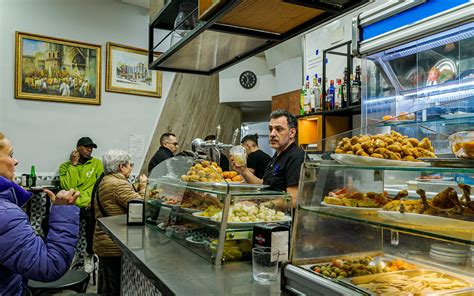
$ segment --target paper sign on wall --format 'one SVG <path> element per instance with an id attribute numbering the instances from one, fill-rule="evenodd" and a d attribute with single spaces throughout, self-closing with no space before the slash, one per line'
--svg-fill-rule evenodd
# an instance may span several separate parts
<path id="1" fill-rule="evenodd" d="M 145 135 L 133 134 L 131 134 L 129 140 L 129 153 L 130 153 L 132 157 L 139 157 L 143 156 L 144 150 Z"/>

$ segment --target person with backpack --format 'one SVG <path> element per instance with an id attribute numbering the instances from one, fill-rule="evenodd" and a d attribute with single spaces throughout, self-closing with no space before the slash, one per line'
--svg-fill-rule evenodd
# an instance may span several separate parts
<path id="1" fill-rule="evenodd" d="M 126 214 L 128 200 L 136 199 L 140 199 L 144 198 L 147 181 L 146 175 L 139 175 L 139 181 L 138 190 L 137 192 L 128 180 L 133 169 L 133 164 L 129 153 L 122 150 L 114 149 L 106 152 L 103 156 L 102 160 L 104 168 L 104 175 L 100 178 L 96 184 L 96 190 L 93 195 L 93 201 L 92 205 L 94 209 L 96 219 L 103 217 Z M 102 274 L 102 284 L 99 283 L 98 293 L 106 295 L 120 295 L 121 273 L 121 258 L 122 252 L 109 236 L 96 223 L 93 240 L 93 251 L 99 258 L 99 274 Z"/>

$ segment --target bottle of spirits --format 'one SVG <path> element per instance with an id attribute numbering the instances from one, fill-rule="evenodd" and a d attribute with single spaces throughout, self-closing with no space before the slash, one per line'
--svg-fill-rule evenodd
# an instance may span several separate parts
<path id="1" fill-rule="evenodd" d="M 300 115 L 303 115 L 304 113 L 304 108 L 305 92 L 305 85 L 303 84 L 300 94 Z"/>
<path id="2" fill-rule="evenodd" d="M 325 99 L 323 95 L 323 92 L 321 90 L 322 81 L 321 78 L 318 78 L 318 87 L 317 89 L 319 93 L 319 103 L 320 109 L 318 110 L 322 110 L 324 106 Z"/>
<path id="3" fill-rule="evenodd" d="M 337 84 L 335 88 L 335 101 L 334 108 L 336 109 L 341 108 L 342 102 L 342 83 L 341 79 L 336 79 L 336 82 Z"/>
<path id="4" fill-rule="evenodd" d="M 347 89 L 348 81 L 348 76 L 347 78 L 348 71 L 347 66 L 344 71 L 344 74 L 342 88 L 342 103 L 341 107 L 344 108 L 348 107 Z"/>
<path id="5" fill-rule="evenodd" d="M 320 110 L 320 103 L 319 99 L 320 95 L 318 85 L 318 76 L 316 73 L 315 76 L 313 78 L 313 82 L 311 98 L 311 102 L 312 112 L 315 112 Z"/>
<path id="6" fill-rule="evenodd" d="M 304 112 L 305 114 L 309 114 L 311 111 L 311 91 L 310 87 L 309 76 L 306 76 L 305 89 L 304 108 Z"/>
<path id="7" fill-rule="evenodd" d="M 33 164 L 31 167 L 30 180 L 29 178 L 30 182 L 29 187 L 35 187 L 36 185 L 36 181 L 37 179 L 35 171 L 35 167 Z"/>
<path id="8" fill-rule="evenodd" d="M 356 105 L 360 103 L 361 93 L 361 88 L 360 73 L 361 71 L 360 66 L 357 66 L 356 68 L 355 77 L 352 81 L 351 90 L 351 105 Z"/>
<path id="9" fill-rule="evenodd" d="M 327 108 L 327 110 L 331 110 L 335 108 L 335 91 L 334 80 L 330 80 L 330 85 L 328 89 L 327 102 L 329 108 Z"/>

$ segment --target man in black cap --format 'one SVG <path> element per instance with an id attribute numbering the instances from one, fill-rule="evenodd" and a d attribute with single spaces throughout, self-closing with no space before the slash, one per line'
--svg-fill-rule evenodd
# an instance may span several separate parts
<path id="1" fill-rule="evenodd" d="M 79 257 L 79 264 L 83 264 L 83 258 L 85 255 L 86 237 L 92 238 L 92 234 L 88 233 L 89 229 L 90 218 L 91 212 L 89 208 L 90 206 L 92 191 L 95 183 L 103 172 L 103 166 L 101 160 L 92 157 L 92 152 L 97 146 L 90 137 L 81 137 L 78 141 L 75 149 L 71 153 L 68 161 L 62 164 L 59 169 L 59 176 L 61 189 L 69 190 L 73 189 L 81 192 L 76 201 L 76 205 L 80 208 L 81 226 L 80 238 L 78 244 L 78 249 L 76 253 Z M 88 252 L 92 254 L 92 245 L 87 247 Z"/>

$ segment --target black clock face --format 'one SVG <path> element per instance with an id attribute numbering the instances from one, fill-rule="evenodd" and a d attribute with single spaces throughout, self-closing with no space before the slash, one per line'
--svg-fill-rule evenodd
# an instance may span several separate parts
<path id="1" fill-rule="evenodd" d="M 257 78 L 256 74 L 250 71 L 246 71 L 241 74 L 239 79 L 240 83 L 244 88 L 249 89 L 253 88 L 256 84 L 257 82 Z"/>

